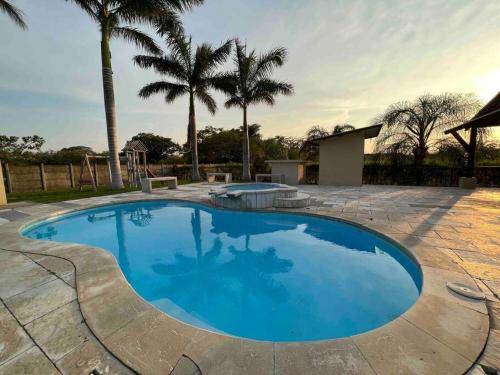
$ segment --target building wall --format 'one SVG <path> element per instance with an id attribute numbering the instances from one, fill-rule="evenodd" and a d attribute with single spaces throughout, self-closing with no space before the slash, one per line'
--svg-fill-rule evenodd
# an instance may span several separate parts
<path id="1" fill-rule="evenodd" d="M 304 179 L 304 168 L 303 164 L 293 163 L 270 163 L 272 168 L 272 174 L 284 175 L 284 179 L 283 183 L 290 185 L 296 185 L 302 183 Z"/>
<path id="2" fill-rule="evenodd" d="M 364 158 L 364 136 L 361 132 L 327 139 L 320 142 L 319 171 L 319 185 L 356 186 L 360 186 L 362 181 Z"/>

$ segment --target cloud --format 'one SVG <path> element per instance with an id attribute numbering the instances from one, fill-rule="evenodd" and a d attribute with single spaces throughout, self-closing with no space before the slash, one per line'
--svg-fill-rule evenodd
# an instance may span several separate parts
<path id="1" fill-rule="evenodd" d="M 348 122 L 362 127 L 393 102 L 415 98 L 424 93 L 438 93 L 446 91 L 471 92 L 486 100 L 493 90 L 500 60 L 500 22 L 491 14 L 500 14 L 500 2 L 487 0 L 424 0 L 418 1 L 378 0 L 272 0 L 211 0 L 183 16 L 187 30 L 192 34 L 194 42 L 208 41 L 217 44 L 228 38 L 238 36 L 259 52 L 277 46 L 288 47 L 289 57 L 284 66 L 276 71 L 276 77 L 292 82 L 295 87 L 295 96 L 278 99 L 275 107 L 257 106 L 249 109 L 249 121 L 262 124 L 264 135 L 302 136 L 310 125 L 332 126 L 339 122 Z M 25 11 L 30 27 L 29 31 L 21 32 L 8 22 L 0 22 L 0 35 L 9 35 L 2 42 L 0 90 L 1 131 L 30 133 L 29 129 L 42 133 L 54 148 L 72 145 L 72 136 L 98 148 L 106 148 L 98 27 L 72 3 L 18 0 L 17 5 Z M 141 86 L 159 78 L 152 72 L 142 70 L 132 64 L 131 57 L 139 51 L 134 47 L 120 41 L 112 41 L 112 52 L 119 138 L 121 143 L 141 131 L 150 131 L 185 142 L 188 104 L 186 97 L 168 106 L 160 95 L 144 101 L 136 96 Z M 228 128 L 241 124 L 241 111 L 222 109 L 224 96 L 216 94 L 220 109 L 214 118 L 198 103 L 197 110 L 199 126 L 211 125 Z"/>

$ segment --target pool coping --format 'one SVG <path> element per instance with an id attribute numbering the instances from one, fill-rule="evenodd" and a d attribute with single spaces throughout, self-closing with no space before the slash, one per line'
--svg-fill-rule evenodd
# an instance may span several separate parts
<path id="1" fill-rule="evenodd" d="M 474 281 L 465 271 L 447 264 L 447 260 L 428 253 L 423 246 L 409 236 L 384 233 L 376 230 L 376 226 L 340 218 L 330 212 L 313 213 L 305 209 L 260 209 L 255 211 L 294 213 L 326 218 L 352 224 L 375 233 L 408 253 L 420 266 L 423 278 L 422 294 L 410 309 L 394 320 L 374 330 L 342 339 L 288 343 L 258 341 L 222 335 L 185 324 L 158 310 L 139 296 L 127 282 L 113 255 L 103 249 L 82 245 L 30 239 L 22 236 L 20 230 L 38 221 L 77 211 L 111 205 L 106 204 L 85 204 L 75 208 L 58 210 L 5 224 L 0 227 L 0 249 L 60 257 L 74 264 L 76 271 L 75 279 L 78 300 L 82 314 L 89 328 L 108 350 L 130 368 L 139 373 L 163 374 L 171 372 L 182 357 L 190 358 L 204 374 L 227 372 L 234 373 L 303 373 L 308 371 L 303 366 L 318 365 L 329 369 L 330 373 L 341 372 L 339 366 L 354 373 L 411 373 L 418 367 L 420 373 L 465 373 L 482 352 L 489 332 L 489 320 L 485 302 L 466 299 L 448 290 L 445 282 L 458 282 L 475 285 Z M 175 199 L 154 197 L 125 197 L 116 199 L 112 204 L 159 200 L 193 202 L 214 208 L 201 199 Z M 334 352 L 338 361 L 330 361 Z"/>

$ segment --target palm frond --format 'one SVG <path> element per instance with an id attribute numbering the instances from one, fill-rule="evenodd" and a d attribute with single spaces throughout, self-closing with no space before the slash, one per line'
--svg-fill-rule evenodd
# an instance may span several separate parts
<path id="1" fill-rule="evenodd" d="M 138 29 L 129 27 L 114 27 L 112 30 L 111 36 L 115 37 L 119 37 L 129 42 L 133 43 L 137 46 L 142 48 L 151 53 L 156 55 L 161 54 L 161 49 L 157 45 L 153 38 L 152 38 Z"/>
<path id="2" fill-rule="evenodd" d="M 16 23 L 19 27 L 23 29 L 27 29 L 27 25 L 24 20 L 24 14 L 20 9 L 13 5 L 10 1 L 6 0 L 0 0 L 0 10 L 9 16 L 14 23 Z"/>
<path id="3" fill-rule="evenodd" d="M 293 94 L 293 86 L 286 82 L 277 81 L 269 79 L 261 79 L 255 84 L 253 92 L 251 96 L 248 101 L 249 104 L 254 103 L 265 103 L 269 105 L 274 105 L 275 101 L 274 97 L 277 95 L 284 95 L 288 96 Z"/>
<path id="4" fill-rule="evenodd" d="M 142 98 L 147 98 L 155 94 L 161 93 L 165 94 L 165 99 L 167 103 L 170 103 L 180 96 L 187 93 L 189 90 L 185 85 L 181 84 L 177 84 L 169 82 L 163 81 L 158 81 L 149 84 L 143 87 L 139 92 L 139 96 Z"/>
<path id="5" fill-rule="evenodd" d="M 110 12 L 117 15 L 123 22 L 132 23 L 143 23 L 155 26 L 162 20 L 169 20 L 172 22 L 179 22 L 178 9 L 170 3 L 170 0 L 167 1 L 163 0 L 122 0 L 119 5 Z"/>
<path id="6" fill-rule="evenodd" d="M 138 55 L 133 58 L 135 63 L 140 67 L 146 69 L 150 68 L 154 68 L 159 74 L 168 75 L 174 78 L 179 81 L 187 81 L 188 77 L 187 73 L 181 63 L 177 61 L 171 56 L 161 56 L 163 57 L 144 55 Z"/>
<path id="7" fill-rule="evenodd" d="M 195 97 L 202 103 L 206 106 L 209 112 L 213 115 L 216 113 L 217 109 L 217 105 L 215 101 L 211 95 L 205 90 L 196 90 L 195 93 Z"/>
<path id="8" fill-rule="evenodd" d="M 231 72 L 225 72 L 221 73 L 215 74 L 209 78 L 211 82 L 211 86 L 217 90 L 223 92 L 229 96 L 233 96 L 237 95 L 238 91 L 238 77 L 235 73 Z"/>
<path id="9" fill-rule="evenodd" d="M 225 102 L 224 107 L 228 109 L 234 107 L 238 107 L 242 108 L 244 105 L 244 104 L 241 99 L 235 96 L 233 97 L 231 97 Z"/>
<path id="10" fill-rule="evenodd" d="M 187 71 L 192 71 L 192 61 L 191 38 L 186 37 L 183 27 L 169 22 L 167 25 L 163 25 L 166 31 L 165 32 L 166 42 L 168 46 L 173 57 L 177 60 L 182 61 Z"/>
<path id="11" fill-rule="evenodd" d="M 277 47 L 268 52 L 263 54 L 258 58 L 253 70 L 251 79 L 256 80 L 262 78 L 266 78 L 270 76 L 275 68 L 283 65 L 286 59 L 287 54 L 287 50 L 282 47 Z"/>
<path id="12" fill-rule="evenodd" d="M 231 41 L 227 41 L 218 48 L 214 49 L 210 44 L 204 43 L 196 48 L 192 75 L 195 82 L 200 81 L 213 74 L 214 71 L 218 66 L 226 61 L 231 51 Z"/>

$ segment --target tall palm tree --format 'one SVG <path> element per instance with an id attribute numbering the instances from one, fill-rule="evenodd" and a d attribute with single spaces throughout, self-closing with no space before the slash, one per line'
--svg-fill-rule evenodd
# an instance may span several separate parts
<path id="1" fill-rule="evenodd" d="M 165 94 L 166 103 L 171 103 L 183 95 L 189 95 L 188 137 L 192 160 L 192 178 L 195 182 L 201 179 L 198 166 L 197 135 L 195 109 L 195 98 L 205 105 L 210 113 L 214 114 L 217 109 L 216 103 L 209 91 L 219 76 L 216 71 L 219 66 L 226 61 L 231 51 L 231 39 L 217 48 L 212 47 L 209 43 L 204 43 L 196 47 L 194 52 L 191 43 L 191 37 L 187 37 L 181 27 L 171 27 L 168 32 L 163 33 L 166 37 L 166 41 L 170 51 L 162 56 L 141 55 L 135 56 L 134 60 L 137 65 L 144 69 L 152 68 L 161 75 L 173 78 L 174 82 L 164 81 L 153 82 L 143 87 L 139 93 L 140 97 L 147 98 L 154 94 L 160 93 Z"/>
<path id="2" fill-rule="evenodd" d="M 235 39 L 236 53 L 234 60 L 235 64 L 235 70 L 220 77 L 216 85 L 217 88 L 225 92 L 228 98 L 225 104 L 225 108 L 237 107 L 241 108 L 243 112 L 243 179 L 247 180 L 251 180 L 250 167 L 250 149 L 247 118 L 247 109 L 249 105 L 263 103 L 270 105 L 275 105 L 275 96 L 279 94 L 285 95 L 289 95 L 293 94 L 293 87 L 290 83 L 274 80 L 270 78 L 275 68 L 283 65 L 287 54 L 286 49 L 281 47 L 275 48 L 259 56 L 258 57 L 254 49 L 248 55 L 246 52 L 246 46 L 242 45 L 240 41 Z"/>
<path id="3" fill-rule="evenodd" d="M 160 51 L 153 39 L 131 25 L 140 23 L 155 24 L 160 18 L 164 18 L 177 20 L 177 12 L 181 12 L 203 2 L 203 0 L 65 0 L 75 3 L 94 20 L 99 27 L 101 34 L 101 54 L 104 101 L 111 169 L 112 187 L 116 189 L 124 188 L 121 175 L 117 134 L 114 92 L 112 74 L 110 43 L 111 38 L 120 38 L 133 43 L 153 53 L 159 53 Z"/>
<path id="4" fill-rule="evenodd" d="M 27 29 L 27 26 L 24 20 L 24 15 L 22 11 L 20 9 L 13 5 L 11 1 L 7 0 L 0 0 L 0 10 L 8 15 L 11 19 L 13 21 L 21 28 L 23 29 Z"/>

